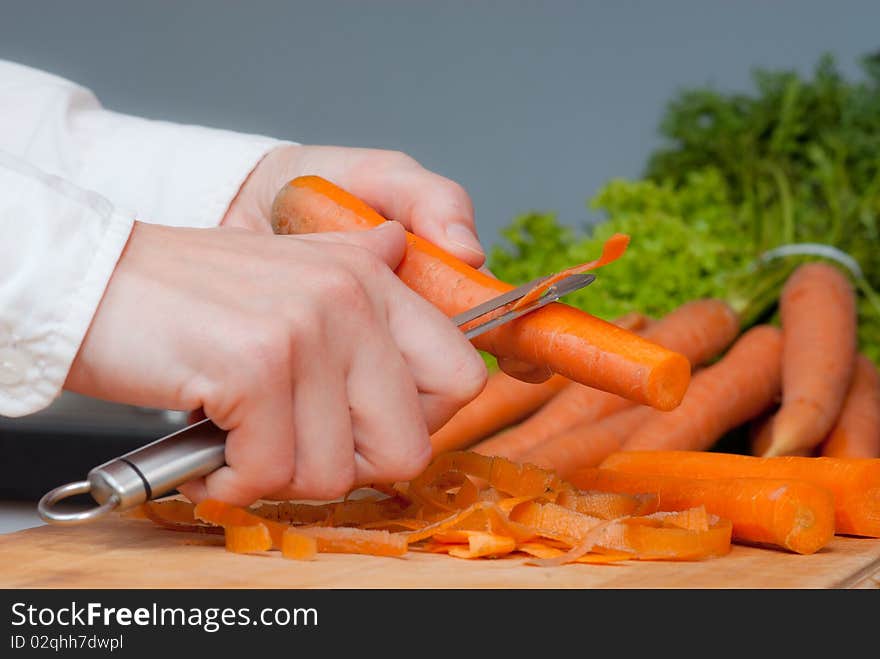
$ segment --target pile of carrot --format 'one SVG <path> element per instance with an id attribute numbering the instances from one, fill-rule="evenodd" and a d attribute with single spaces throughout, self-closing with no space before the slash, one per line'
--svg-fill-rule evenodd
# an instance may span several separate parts
<path id="1" fill-rule="evenodd" d="M 610 454 L 599 467 L 576 470 L 567 481 L 549 469 L 469 452 L 448 452 L 436 457 L 421 475 L 407 482 L 358 490 L 361 496 L 328 503 L 261 502 L 245 510 L 213 499 L 194 504 L 176 498 L 141 506 L 139 516 L 176 531 L 223 534 L 227 551 L 254 554 L 278 549 L 285 558 L 309 560 L 324 552 L 400 557 L 412 552 L 438 553 L 464 559 L 519 557 L 527 564 L 550 567 L 569 563 L 600 564 L 633 560 L 701 560 L 728 554 L 732 542 L 811 554 L 825 547 L 836 533 L 880 538 L 880 459 L 777 457 L 768 458 L 697 451 L 627 451 Z"/>
<path id="2" fill-rule="evenodd" d="M 321 553 L 345 553 L 401 557 L 412 551 L 444 554 L 464 559 L 519 557 L 529 564 L 548 567 L 571 563 L 603 564 L 628 560 L 701 560 L 729 553 L 733 524 L 699 504 L 670 510 L 658 509 L 658 496 L 578 489 L 549 470 L 467 452 L 450 452 L 436 458 L 421 475 L 410 481 L 374 491 L 368 496 L 323 504 L 288 502 L 262 503 L 247 509 L 208 499 L 196 505 L 176 499 L 143 504 L 140 515 L 174 531 L 223 533 L 228 552 L 251 553 L 279 550 L 284 558 L 308 560 Z"/>
<path id="3" fill-rule="evenodd" d="M 695 300 L 656 320 L 649 320 L 635 330 L 644 337 L 687 357 L 695 371 L 681 403 L 673 410 L 657 410 L 618 395 L 579 384 L 555 379 L 542 384 L 506 386 L 507 376 L 495 373 L 482 393 L 431 438 L 436 453 L 452 449 L 471 449 L 482 454 L 502 456 L 554 469 L 566 478 L 580 469 L 597 466 L 610 454 L 619 451 L 711 451 L 730 431 L 751 427 L 751 447 L 742 450 L 761 457 L 796 456 L 850 458 L 880 458 L 880 374 L 872 361 L 857 352 L 855 294 L 848 278 L 835 266 L 817 261 L 798 266 L 785 283 L 778 300 L 781 326 L 756 325 L 743 332 L 737 314 L 722 300 Z"/>

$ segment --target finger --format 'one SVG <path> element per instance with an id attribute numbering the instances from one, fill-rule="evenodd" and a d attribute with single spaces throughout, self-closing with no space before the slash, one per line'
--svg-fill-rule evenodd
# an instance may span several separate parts
<path id="1" fill-rule="evenodd" d="M 549 367 L 536 365 L 509 358 L 499 357 L 497 361 L 500 369 L 512 377 L 528 383 L 539 384 L 549 379 L 553 374 Z"/>
<path id="2" fill-rule="evenodd" d="M 294 444 L 294 420 L 292 400 L 292 387 L 288 365 L 291 361 L 282 354 L 277 355 L 267 354 L 262 347 L 257 353 L 263 352 L 264 363 L 259 363 L 259 357 L 248 359 L 254 366 L 249 372 L 248 380 L 239 384 L 246 395 L 229 409 L 205 407 L 205 411 L 220 428 L 229 429 L 226 442 L 225 456 L 227 465 L 206 476 L 204 495 L 238 505 L 248 505 L 257 499 L 288 484 L 293 476 L 295 463 Z M 277 350 L 278 342 L 268 342 Z"/>
<path id="3" fill-rule="evenodd" d="M 374 332 L 369 338 L 376 343 L 358 351 L 353 360 L 347 383 L 348 398 L 351 409 L 351 420 L 356 449 L 356 484 L 408 480 L 422 471 L 430 459 L 431 449 L 428 432 L 420 407 L 418 394 L 409 370 L 389 335 Z"/>
<path id="4" fill-rule="evenodd" d="M 397 154 L 388 154 L 391 165 L 362 167 L 350 179 L 349 188 L 352 193 L 361 198 L 387 218 L 397 220 L 413 232 L 456 256 L 474 267 L 479 267 L 485 260 L 485 253 L 480 243 L 475 225 L 472 201 L 463 187 L 451 180 L 424 168 L 411 158 Z"/>
<path id="5" fill-rule="evenodd" d="M 459 330 L 443 313 L 393 277 L 382 286 L 389 292 L 385 295 L 389 328 L 396 344 L 408 366 L 417 388 L 428 428 L 432 432 L 440 427 L 464 405 L 478 395 L 485 385 L 487 375 L 485 365 L 480 355 Z"/>
<path id="6" fill-rule="evenodd" d="M 308 359 L 304 363 L 309 367 L 297 373 L 293 391 L 295 432 L 297 443 L 293 480 L 282 491 L 274 493 L 273 498 L 303 498 L 328 500 L 343 496 L 350 491 L 355 481 L 355 452 L 345 378 L 342 369 L 324 360 Z M 319 354 L 330 355 L 329 349 L 323 349 Z"/>
<path id="7" fill-rule="evenodd" d="M 180 485 L 177 490 L 192 502 L 197 503 L 207 496 L 204 476 Z M 202 407 L 189 412 L 188 416 L 187 425 L 192 425 L 200 421 L 204 420 L 206 416 Z"/>
<path id="8" fill-rule="evenodd" d="M 395 269 L 404 256 L 406 249 L 406 234 L 402 225 L 394 220 L 382 224 L 375 228 L 363 231 L 335 232 L 304 234 L 295 235 L 292 239 L 321 243 L 342 244 L 365 248 L 386 263 L 391 270 Z"/>

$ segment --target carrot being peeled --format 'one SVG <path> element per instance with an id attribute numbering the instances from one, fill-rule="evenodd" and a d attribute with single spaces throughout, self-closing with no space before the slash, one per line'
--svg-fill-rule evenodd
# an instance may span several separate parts
<path id="1" fill-rule="evenodd" d="M 782 291 L 779 304 L 784 340 L 782 371 L 782 404 L 774 420 L 770 446 L 764 456 L 785 455 L 814 448 L 825 438 L 838 417 L 851 381 L 856 355 L 856 303 L 853 289 L 847 278 L 834 266 L 824 263 L 809 263 L 799 267 L 787 280 Z"/>
<path id="2" fill-rule="evenodd" d="M 609 469 L 588 468 L 576 471 L 570 478 L 575 487 L 622 493 L 651 493 L 656 495 L 658 508 L 665 511 L 690 509 L 703 504 L 706 510 L 732 522 L 734 539 L 751 543 L 776 545 L 801 554 L 812 554 L 826 545 L 834 535 L 834 507 L 832 494 L 826 489 L 804 481 L 756 478 L 725 478 L 701 479 L 630 473 Z"/>
<path id="3" fill-rule="evenodd" d="M 654 474 L 694 478 L 769 478 L 806 481 L 830 491 L 834 497 L 836 533 L 840 533 L 873 537 L 880 537 L 880 459 L 848 459 L 840 458 L 784 456 L 765 458 L 735 454 L 697 451 L 621 451 L 611 455 L 602 462 L 601 468 L 641 474 Z"/>
<path id="4" fill-rule="evenodd" d="M 461 450 L 523 419 L 546 403 L 564 388 L 575 383 L 559 375 L 554 375 L 544 382 L 535 384 L 522 381 L 499 370 L 490 376 L 482 392 L 474 399 L 462 408 L 441 428 L 430 436 L 434 455 L 446 451 Z M 647 325 L 649 319 L 639 312 L 631 312 L 613 321 L 615 325 L 630 330 L 637 330 Z"/>
<path id="5" fill-rule="evenodd" d="M 689 382 L 690 366 L 685 357 L 565 304 L 554 303 L 473 339 L 475 346 L 492 354 L 548 367 L 554 372 L 579 382 L 661 409 L 672 409 L 680 403 Z M 448 315 L 453 316 L 514 288 L 467 265 L 418 236 L 408 233 L 406 253 L 396 271 L 401 280 Z M 277 195 L 271 212 L 274 231 L 281 234 L 368 229 L 379 225 L 386 220 L 362 201 L 320 177 L 306 176 L 292 180 Z"/>
<path id="6" fill-rule="evenodd" d="M 633 402 L 623 397 L 577 383 L 570 383 L 535 413 L 517 426 L 479 444 L 474 450 L 489 455 L 502 455 L 511 459 L 522 459 L 529 451 L 555 436 L 571 430 L 570 434 L 577 434 L 586 425 L 631 406 Z M 714 358 L 730 344 L 738 334 L 740 326 L 738 316 L 725 302 L 713 299 L 704 299 L 686 303 L 648 326 L 642 333 L 645 338 L 683 355 L 695 366 Z"/>
<path id="7" fill-rule="evenodd" d="M 830 457 L 853 458 L 880 458 L 880 374 L 874 364 L 865 355 L 858 355 L 853 378 L 838 419 L 827 438 L 821 446 L 821 455 Z"/>

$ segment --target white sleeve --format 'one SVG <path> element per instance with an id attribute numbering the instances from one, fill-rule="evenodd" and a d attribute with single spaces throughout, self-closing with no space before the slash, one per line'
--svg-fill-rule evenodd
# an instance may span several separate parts
<path id="1" fill-rule="evenodd" d="M 46 407 L 59 393 L 115 266 L 131 232 L 134 215 L 117 209 L 105 199 L 46 173 L 0 150 L 0 416 L 20 416 Z"/>
<path id="2" fill-rule="evenodd" d="M 61 177 L 84 189 L 95 190 L 118 206 L 135 212 L 139 220 L 168 225 L 199 227 L 217 226 L 247 176 L 268 151 L 286 142 L 262 136 L 133 117 L 105 110 L 90 91 L 72 82 L 44 72 L 0 59 L 0 148 L 48 173 Z"/>

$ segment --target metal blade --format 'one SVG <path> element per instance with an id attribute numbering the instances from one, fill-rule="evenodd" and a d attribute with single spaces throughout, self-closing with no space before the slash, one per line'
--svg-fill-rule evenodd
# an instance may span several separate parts
<path id="1" fill-rule="evenodd" d="M 499 326 L 558 300 L 562 296 L 580 289 L 592 283 L 597 277 L 592 274 L 578 274 L 567 277 L 548 288 L 544 295 L 526 307 L 504 313 L 481 324 L 464 331 L 465 337 L 471 339 Z M 538 279 L 522 287 L 526 289 L 517 296 L 499 305 L 496 302 L 501 296 L 454 318 L 453 320 L 465 315 L 470 315 L 475 310 L 486 305 L 490 312 L 496 310 L 505 304 L 509 304 L 525 294 L 542 280 Z M 464 321 L 455 323 L 460 326 L 483 315 L 488 312 L 483 312 Z"/>

